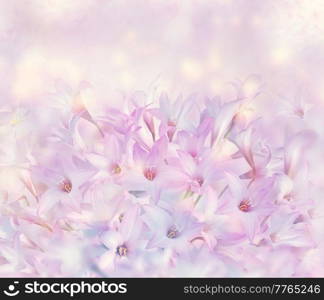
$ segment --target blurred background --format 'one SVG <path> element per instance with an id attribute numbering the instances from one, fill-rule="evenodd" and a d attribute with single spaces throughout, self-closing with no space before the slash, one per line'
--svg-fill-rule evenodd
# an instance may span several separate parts
<path id="1" fill-rule="evenodd" d="M 309 156 L 311 183 L 318 187 L 314 193 L 319 209 L 313 211 L 321 216 L 324 191 L 323 161 L 324 153 L 324 0 L 0 0 L 0 215 L 8 206 L 6 201 L 17 200 L 25 189 L 20 177 L 20 172 L 10 166 L 29 164 L 29 145 L 41 165 L 58 149 L 46 146 L 44 137 L 50 136 L 51 130 L 60 129 L 60 113 L 69 112 L 68 101 L 81 86 L 91 88 L 84 100 L 88 110 L 96 116 L 103 113 L 103 107 L 121 107 L 124 100 L 141 91 L 146 94 L 146 103 L 157 101 L 161 93 L 166 91 L 172 100 L 180 94 L 187 96 L 196 93 L 198 102 L 219 95 L 226 101 L 234 99 L 233 91 L 228 83 L 241 81 L 245 94 L 252 95 L 259 91 L 263 92 L 241 111 L 239 117 L 255 119 L 261 116 L 263 121 L 257 124 L 261 137 L 268 140 L 272 148 L 279 149 L 284 145 L 286 129 L 290 136 L 302 129 L 314 129 L 320 139 Z M 67 247 L 60 248 L 72 267 L 82 268 L 81 257 L 75 255 L 76 250 L 67 243 Z M 306 258 L 310 261 L 310 273 L 318 274 L 322 262 L 317 262 L 321 249 L 308 251 Z M 315 234 L 323 241 L 323 217 L 312 224 Z M 99 134 L 94 126 L 89 126 L 95 133 L 83 133 L 88 144 L 93 147 L 91 137 Z M 47 110 L 42 108 L 57 106 L 56 101 L 63 105 L 63 110 Z M 10 228 L 6 218 L 1 218 L 2 228 Z M 7 237 L 7 233 L 0 230 L 0 238 Z"/>
<path id="2" fill-rule="evenodd" d="M 128 95 L 139 89 L 148 93 L 166 91 L 172 98 L 183 92 L 184 96 L 196 91 L 205 97 L 223 93 L 227 82 L 237 79 L 243 80 L 253 73 L 262 77 L 264 98 L 271 105 L 282 98 L 292 98 L 302 89 L 309 99 L 320 106 L 324 105 L 324 45 L 323 41 L 324 17 L 324 0 L 186 0 L 182 1 L 164 0 L 0 0 L 0 104 L 51 101 L 46 95 L 54 90 L 56 80 L 62 80 L 75 90 L 82 81 L 88 81 L 96 94 L 92 101 L 119 105 L 120 95 Z"/>

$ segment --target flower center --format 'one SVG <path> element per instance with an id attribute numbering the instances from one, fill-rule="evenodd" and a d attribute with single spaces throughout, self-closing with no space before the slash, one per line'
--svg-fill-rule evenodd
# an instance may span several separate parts
<path id="1" fill-rule="evenodd" d="M 65 179 L 61 182 L 60 187 L 60 188 L 63 192 L 70 193 L 72 190 L 72 183 L 69 179 Z"/>
<path id="2" fill-rule="evenodd" d="M 116 248 L 116 252 L 119 256 L 123 257 L 121 256 L 127 256 L 128 252 L 128 248 L 124 245 L 121 245 Z"/>
<path id="3" fill-rule="evenodd" d="M 286 194 L 283 198 L 288 201 L 292 201 L 293 199 L 293 195 L 291 193 L 287 193 L 289 194 Z"/>
<path id="4" fill-rule="evenodd" d="M 111 172 L 114 174 L 120 174 L 122 170 L 120 166 L 118 166 L 120 165 L 116 163 L 112 165 Z"/>
<path id="5" fill-rule="evenodd" d="M 242 200 L 239 205 L 239 209 L 243 212 L 248 212 L 250 211 L 252 207 L 249 201 L 250 200 Z"/>
<path id="6" fill-rule="evenodd" d="M 124 214 L 122 212 L 118 217 L 119 222 L 122 223 L 122 222 L 124 218 Z"/>
<path id="7" fill-rule="evenodd" d="M 167 237 L 170 239 L 174 239 L 178 237 L 180 233 L 175 226 L 172 226 L 167 232 Z"/>
<path id="8" fill-rule="evenodd" d="M 171 120 L 168 120 L 168 126 L 172 127 L 176 127 L 176 122 Z"/>
<path id="9" fill-rule="evenodd" d="M 302 108 L 297 108 L 295 111 L 295 113 L 298 117 L 303 118 L 304 116 L 304 112 Z"/>
<path id="10" fill-rule="evenodd" d="M 199 176 L 195 178 L 195 181 L 200 185 L 198 186 L 202 186 L 204 182 L 204 179 L 200 176 Z"/>
<path id="11" fill-rule="evenodd" d="M 146 168 L 143 173 L 144 173 L 144 176 L 147 180 L 152 181 L 155 179 L 156 175 L 157 171 L 156 173 L 156 168 L 154 167 L 148 167 L 150 168 Z"/>
<path id="12" fill-rule="evenodd" d="M 168 126 L 167 135 L 170 141 L 172 141 L 174 135 L 176 130 L 176 123 L 174 121 L 170 120 L 168 122 Z"/>

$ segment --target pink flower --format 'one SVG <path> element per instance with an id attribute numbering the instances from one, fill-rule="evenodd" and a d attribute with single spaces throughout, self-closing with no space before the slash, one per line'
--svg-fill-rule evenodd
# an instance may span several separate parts
<path id="1" fill-rule="evenodd" d="M 200 236 L 201 226 L 189 212 L 175 211 L 168 211 L 157 206 L 144 206 L 145 213 L 142 218 L 145 223 L 148 227 L 151 233 L 151 238 L 146 248 L 158 248 L 171 249 L 176 253 L 180 253 L 186 250 L 192 240 Z"/>
<path id="2" fill-rule="evenodd" d="M 301 214 L 297 212 L 289 212 L 289 210 L 283 208 L 279 210 L 269 218 L 269 228 L 268 230 L 270 239 L 274 246 L 277 247 L 283 246 L 288 247 L 313 247 L 315 245 L 310 232 L 310 227 L 307 221 L 307 216 Z"/>
<path id="3" fill-rule="evenodd" d="M 242 131 L 236 136 L 230 140 L 236 145 L 238 149 L 238 153 L 234 154 L 234 158 L 241 156 L 246 160 L 251 169 L 246 173 L 241 175 L 240 178 L 245 179 L 250 179 L 255 180 L 261 178 L 270 174 L 269 168 L 269 164 L 272 158 L 272 154 L 269 145 L 262 141 L 262 139 L 255 136 L 255 130 L 253 127 L 253 122 L 248 128 Z M 254 125 L 257 126 L 257 124 Z"/>
<path id="4" fill-rule="evenodd" d="M 125 156 L 122 151 L 123 143 L 118 139 L 116 135 L 110 134 L 104 138 L 104 141 L 102 153 L 95 153 L 93 152 L 85 154 L 86 159 L 90 162 L 93 167 L 98 170 L 90 180 L 93 181 L 102 180 L 106 178 L 110 178 L 116 181 L 120 180 L 120 177 L 124 175 L 125 169 L 124 165 L 125 163 Z"/>
<path id="5" fill-rule="evenodd" d="M 187 117 L 190 113 L 194 114 L 195 109 L 195 95 L 192 95 L 185 99 L 181 95 L 175 101 L 171 101 L 167 95 L 168 94 L 163 93 L 160 97 L 159 102 L 159 109 L 153 109 L 155 108 L 149 110 L 152 115 L 157 117 L 160 121 L 159 132 L 160 136 L 167 135 L 169 141 L 172 141 L 177 129 L 179 130 L 188 129 L 193 119 L 187 119 Z"/>
<path id="6" fill-rule="evenodd" d="M 139 212 L 137 206 L 134 206 L 127 211 L 120 220 L 120 226 L 116 229 L 109 230 L 103 233 L 100 238 L 101 241 L 106 248 L 105 252 L 101 256 L 98 261 L 98 265 L 103 272 L 113 271 L 117 265 L 130 264 L 135 260 L 138 252 L 143 247 L 143 243 L 140 241 L 141 237 L 142 227 L 140 219 L 138 217 Z"/>
<path id="7" fill-rule="evenodd" d="M 67 152 L 66 156 L 54 157 L 53 159 L 47 167 L 39 166 L 33 166 L 31 169 L 34 180 L 40 184 L 43 184 L 45 191 L 39 195 L 40 200 L 39 209 L 39 215 L 46 216 L 49 218 L 60 218 L 63 212 L 67 213 L 74 210 L 78 211 L 81 209 L 82 197 L 81 191 L 80 189 L 83 184 L 93 173 L 93 169 L 90 167 L 86 169 L 79 169 L 80 164 L 78 159 Z M 61 211 L 56 210 L 60 207 Z M 61 148 L 62 150 L 67 148 Z"/>
<path id="8" fill-rule="evenodd" d="M 152 196 L 155 201 L 158 201 L 161 187 L 160 185 L 161 175 L 165 165 L 165 159 L 167 155 L 168 145 L 166 137 L 162 137 L 156 141 L 150 149 L 136 142 L 133 148 L 133 169 L 128 171 L 125 175 L 123 183 L 124 187 L 129 191 L 134 192 L 143 192 L 147 193 Z"/>
<path id="9" fill-rule="evenodd" d="M 229 202 L 223 207 L 223 211 L 229 213 L 233 214 L 233 218 L 236 218 L 241 221 L 245 234 L 252 243 L 256 235 L 262 232 L 262 224 L 268 216 L 272 214 L 275 209 L 274 202 L 274 198 L 275 196 L 272 190 L 273 182 L 273 178 L 266 178 L 255 182 L 249 186 L 247 186 L 239 180 L 239 178 L 231 174 L 226 174 L 229 188 L 227 194 L 224 194 L 225 200 Z"/>
<path id="10" fill-rule="evenodd" d="M 241 232 L 240 227 L 239 220 L 233 223 L 232 216 L 224 213 L 222 213 L 222 202 L 218 198 L 217 192 L 209 186 L 203 196 L 198 199 L 194 198 L 193 205 L 191 209 L 194 216 L 203 224 L 202 229 L 201 235 L 209 248 L 211 250 L 215 249 L 216 246 L 220 244 L 231 244 L 242 240 L 245 236 L 244 232 Z"/>
<path id="11" fill-rule="evenodd" d="M 293 178 L 297 172 L 298 168 L 305 163 L 305 153 L 314 143 L 316 139 L 316 135 L 314 131 L 310 130 L 304 130 L 289 138 L 285 146 L 284 161 L 284 170 L 287 175 Z"/>
<path id="12" fill-rule="evenodd" d="M 228 134 L 232 127 L 234 118 L 240 107 L 242 99 L 240 99 L 229 102 L 223 104 L 219 98 L 212 100 L 206 100 L 206 104 L 207 108 L 205 113 L 214 119 L 214 121 L 211 138 L 211 145 L 217 144 Z"/>
<path id="13" fill-rule="evenodd" d="M 90 88 L 92 86 L 87 82 L 80 82 L 79 86 L 75 91 L 62 80 L 57 80 L 55 88 L 56 88 L 56 92 L 52 94 L 53 100 L 53 108 L 58 109 L 63 115 L 63 121 L 69 121 L 66 125 L 73 130 L 75 128 L 76 124 L 81 117 L 94 125 L 103 136 L 103 133 L 97 123 L 93 118 L 88 110 L 85 105 L 83 95 L 84 91 Z"/>
<path id="14" fill-rule="evenodd" d="M 320 254 L 323 249 L 323 191 L 320 160 L 322 156 L 320 132 L 315 132 L 318 120 L 306 118 L 303 104 L 294 114 L 299 117 L 278 121 L 275 107 L 272 112 L 264 103 L 265 98 L 255 100 L 263 89 L 260 78 L 253 74 L 245 80 L 233 83 L 235 95 L 201 99 L 197 93 L 171 101 L 166 94 L 131 93 L 118 108 L 112 108 L 102 101 L 101 110 L 94 113 L 97 103 L 91 103 L 88 92 L 89 85 L 83 82 L 74 90 L 62 81 L 57 83 L 53 104 L 36 107 L 7 105 L 0 110 L 0 137 L 2 142 L 0 152 L 0 276 L 58 276 L 115 277 L 230 276 L 314 276 L 323 273 L 324 264 Z M 248 106 L 254 106 L 254 116 L 245 115 Z"/>

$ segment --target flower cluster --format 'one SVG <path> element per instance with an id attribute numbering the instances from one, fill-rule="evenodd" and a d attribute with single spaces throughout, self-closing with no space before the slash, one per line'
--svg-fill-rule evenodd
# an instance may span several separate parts
<path id="1" fill-rule="evenodd" d="M 289 107 L 288 111 L 278 113 L 299 123 L 289 130 L 273 116 L 273 125 L 286 132 L 280 138 L 265 126 L 264 118 L 269 118 L 268 111 L 252 107 L 262 90 L 259 79 L 253 75 L 245 81 L 234 84 L 236 95 L 231 100 L 225 97 L 203 98 L 193 95 L 172 100 L 165 94 L 153 97 L 137 93 L 127 98 L 126 105 L 119 109 L 106 106 L 97 113 L 91 112 L 84 103 L 83 91 L 90 87 L 83 83 L 76 91 L 60 83 L 49 104 L 10 106 L 1 108 L 0 123 L 1 146 L 0 156 L 0 276 L 7 276 L 190 276 L 228 277 L 233 276 L 324 276 L 322 199 L 317 199 L 321 189 L 311 180 L 310 152 L 317 144 L 319 135 L 302 124 L 307 111 L 300 102 Z M 258 87 L 252 91 L 247 88 L 251 82 Z"/>

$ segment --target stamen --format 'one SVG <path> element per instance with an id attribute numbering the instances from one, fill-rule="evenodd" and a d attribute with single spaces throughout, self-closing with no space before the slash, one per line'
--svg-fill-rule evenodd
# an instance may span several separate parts
<path id="1" fill-rule="evenodd" d="M 200 185 L 198 186 L 202 186 L 204 182 L 204 179 L 200 176 L 199 176 L 195 178 L 196 182 Z"/>
<path id="2" fill-rule="evenodd" d="M 252 207 L 249 201 L 250 200 L 242 200 L 239 205 L 239 209 L 243 212 L 248 212 L 250 211 Z"/>
<path id="3" fill-rule="evenodd" d="M 176 130 L 176 123 L 174 121 L 170 120 L 168 122 L 168 127 L 169 127 L 167 131 L 167 135 L 170 141 L 172 141 L 174 135 Z"/>
<path id="4" fill-rule="evenodd" d="M 118 217 L 119 222 L 122 223 L 124 216 L 124 215 L 122 212 Z"/>
<path id="5" fill-rule="evenodd" d="M 61 182 L 60 187 L 63 192 L 70 193 L 72 190 L 72 183 L 69 179 L 65 179 Z"/>
<path id="6" fill-rule="evenodd" d="M 289 194 L 286 194 L 283 198 L 288 201 L 289 201 L 293 200 L 293 196 L 290 192 Z"/>
<path id="7" fill-rule="evenodd" d="M 173 127 L 177 126 L 176 125 L 176 122 L 171 120 L 168 120 L 168 126 Z"/>
<path id="8" fill-rule="evenodd" d="M 124 245 L 121 245 L 116 248 L 116 252 L 119 256 L 123 257 L 121 256 L 127 256 L 128 252 L 128 248 Z"/>
<path id="9" fill-rule="evenodd" d="M 197 156 L 197 152 L 195 151 L 189 151 L 189 154 L 194 158 L 198 157 Z"/>
<path id="10" fill-rule="evenodd" d="M 170 239 L 174 239 L 178 237 L 180 233 L 175 226 L 172 226 L 167 232 L 167 237 Z"/>
<path id="11" fill-rule="evenodd" d="M 115 174 L 120 174 L 122 170 L 120 166 L 118 165 L 120 164 L 115 163 L 117 164 L 113 164 L 111 170 L 112 173 Z"/>
<path id="12" fill-rule="evenodd" d="M 143 173 L 145 178 L 150 181 L 153 181 L 155 179 L 157 172 L 156 173 L 156 168 L 154 167 L 148 167 L 150 168 L 146 168 Z"/>
<path id="13" fill-rule="evenodd" d="M 298 117 L 303 118 L 304 118 L 304 110 L 301 108 L 297 108 L 295 111 L 295 113 Z"/>

